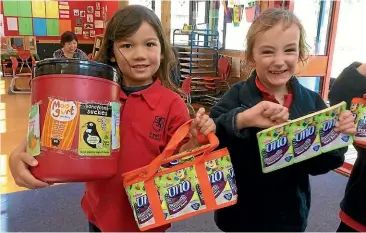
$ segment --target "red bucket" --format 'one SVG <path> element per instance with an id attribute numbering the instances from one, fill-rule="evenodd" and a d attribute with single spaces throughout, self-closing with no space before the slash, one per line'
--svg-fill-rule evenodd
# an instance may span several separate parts
<path id="1" fill-rule="evenodd" d="M 32 106 L 37 106 L 37 120 L 29 123 L 28 130 L 32 127 L 32 134 L 38 130 L 40 137 L 32 136 L 28 133 L 28 150 L 31 144 L 34 149 L 38 139 L 39 146 L 38 153 L 34 154 L 39 163 L 36 167 L 31 168 L 31 173 L 37 178 L 44 181 L 57 183 L 70 182 L 84 182 L 112 178 L 117 172 L 119 149 L 119 128 L 120 106 L 119 102 L 120 84 L 120 76 L 116 69 L 110 66 L 92 61 L 87 61 L 72 59 L 49 59 L 37 63 L 35 70 L 35 76 L 32 82 L 32 91 L 31 98 Z M 34 143 L 30 142 L 35 137 Z M 39 124 L 39 129 L 35 128 Z"/>

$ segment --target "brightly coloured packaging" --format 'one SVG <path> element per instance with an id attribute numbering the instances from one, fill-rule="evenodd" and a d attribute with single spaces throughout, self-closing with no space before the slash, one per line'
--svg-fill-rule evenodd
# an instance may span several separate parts
<path id="1" fill-rule="evenodd" d="M 339 104 L 323 110 L 305 116 L 259 132 L 257 134 L 258 144 L 260 152 L 260 157 L 262 165 L 262 171 L 265 173 L 271 172 L 314 157 L 326 152 L 347 146 L 353 143 L 353 137 L 342 133 L 338 133 L 334 131 L 335 124 L 337 121 L 341 112 L 345 111 L 347 103 L 343 102 Z"/>
<path id="2" fill-rule="evenodd" d="M 354 142 L 357 146 L 366 148 L 366 98 L 355 98 L 352 100 L 352 104 L 350 109 L 353 114 L 355 118 L 355 122 L 357 127 L 357 131 L 354 137 Z"/>
<path id="3" fill-rule="evenodd" d="M 261 157 L 262 169 L 264 173 L 270 172 L 276 170 L 286 167 L 292 164 L 294 155 L 292 146 L 291 141 L 288 134 L 288 127 L 290 126 L 289 122 L 275 127 L 271 128 L 262 131 L 257 134 L 259 148 Z"/>
<path id="4" fill-rule="evenodd" d="M 322 153 L 323 153 L 340 148 L 347 146 L 353 143 L 353 138 L 352 136 L 341 133 L 334 130 L 336 122 L 338 121 L 341 112 L 346 111 L 346 103 L 342 101 L 342 103 L 329 108 L 322 111 L 317 115 L 319 132 L 321 145 L 321 149 Z"/>
<path id="5" fill-rule="evenodd" d="M 151 162 L 148 166 L 123 174 L 123 183 L 128 197 L 134 213 L 135 219 L 141 231 L 144 231 L 197 215 L 203 213 L 235 204 L 237 200 L 237 190 L 234 171 L 229 153 L 226 148 L 213 151 L 218 145 L 218 140 L 214 133 L 208 135 L 209 143 L 189 151 L 185 151 L 172 156 L 172 148 L 175 148 L 184 137 L 188 134 L 191 120 L 178 129 L 161 155 Z"/>

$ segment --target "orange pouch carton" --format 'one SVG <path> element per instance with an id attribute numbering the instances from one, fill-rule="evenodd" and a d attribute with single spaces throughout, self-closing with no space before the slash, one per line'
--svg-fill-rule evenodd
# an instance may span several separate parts
<path id="1" fill-rule="evenodd" d="M 189 121 L 177 130 L 163 152 L 151 162 L 148 166 L 123 174 L 123 184 L 133 210 L 135 219 L 141 231 L 144 231 L 194 216 L 200 214 L 233 205 L 237 203 L 237 187 L 233 168 L 228 150 L 226 148 L 214 151 L 219 143 L 218 139 L 213 132 L 207 136 L 208 144 L 196 148 L 192 150 L 173 155 L 178 145 L 186 136 L 189 132 L 191 121 Z"/>

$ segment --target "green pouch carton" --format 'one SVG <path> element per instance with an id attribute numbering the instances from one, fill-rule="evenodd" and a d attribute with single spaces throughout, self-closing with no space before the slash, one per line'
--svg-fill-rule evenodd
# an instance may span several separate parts
<path id="1" fill-rule="evenodd" d="M 289 128 L 289 134 L 291 142 L 293 147 L 294 155 L 294 163 L 299 162 L 313 157 L 318 155 L 322 153 L 321 150 L 320 140 L 318 126 L 317 121 L 317 117 L 312 114 L 298 119 L 290 124 L 288 128 Z"/>
<path id="2" fill-rule="evenodd" d="M 201 204 L 201 201 L 197 189 L 197 175 L 194 167 L 192 165 L 191 167 L 187 167 L 155 178 L 155 184 L 157 184 L 158 188 L 159 195 L 162 202 L 161 206 L 167 219 L 171 219 L 176 218 L 182 215 L 194 212 L 205 208 L 205 206 Z"/>
<path id="3" fill-rule="evenodd" d="M 133 211 L 135 219 L 139 226 L 139 228 L 142 228 L 150 225 L 155 223 L 155 219 L 154 219 L 152 211 L 144 186 L 144 182 L 140 180 L 140 182 L 130 185 L 126 190 L 127 194 L 130 204 L 133 208 Z"/>
<path id="4" fill-rule="evenodd" d="M 340 113 L 346 110 L 346 102 L 342 102 L 338 104 L 324 110 L 319 113 L 318 118 L 318 124 L 321 146 L 321 150 L 323 153 L 347 146 L 353 143 L 353 137 L 342 133 L 335 132 L 334 129 L 336 123 L 339 117 Z"/>
<path id="5" fill-rule="evenodd" d="M 281 125 L 270 128 L 257 133 L 257 137 L 258 141 L 262 166 L 262 172 L 267 173 L 288 166 L 290 166 L 293 162 L 294 153 L 293 152 L 293 148 L 288 134 L 289 130 L 289 124 L 288 122 Z"/>
<path id="6" fill-rule="evenodd" d="M 230 201 L 237 200 L 237 189 L 234 171 L 229 154 L 225 156 L 217 159 L 216 159 L 205 162 L 206 169 L 209 177 L 209 179 L 215 199 L 217 205 L 220 205 Z"/>

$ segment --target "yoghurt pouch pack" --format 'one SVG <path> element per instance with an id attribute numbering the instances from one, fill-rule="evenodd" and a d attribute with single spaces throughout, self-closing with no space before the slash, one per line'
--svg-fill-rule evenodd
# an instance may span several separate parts
<path id="1" fill-rule="evenodd" d="M 320 140 L 317 122 L 317 117 L 313 114 L 311 114 L 298 119 L 298 120 L 292 122 L 289 126 L 289 134 L 293 149 L 294 161 L 296 163 L 313 157 L 318 155 L 322 153 L 321 150 Z"/>
<path id="2" fill-rule="evenodd" d="M 321 149 L 322 153 L 323 153 L 340 148 L 347 146 L 353 143 L 353 137 L 342 133 L 335 132 L 334 129 L 336 123 L 339 117 L 340 113 L 346 110 L 346 102 L 342 102 L 320 112 L 318 116 L 318 125 L 321 145 Z"/>
<path id="3" fill-rule="evenodd" d="M 148 226 L 155 223 L 155 219 L 154 219 L 152 211 L 144 186 L 144 182 L 142 181 L 137 183 L 130 185 L 126 191 L 127 191 L 127 195 L 131 206 L 133 207 L 133 211 L 135 219 L 141 229 L 142 228 Z"/>
<path id="4" fill-rule="evenodd" d="M 289 166 L 294 163 L 293 158 L 294 157 L 293 148 L 289 136 L 289 127 L 290 123 L 287 122 L 278 126 L 273 127 L 266 130 L 261 131 L 257 133 L 257 137 L 259 146 L 261 163 L 262 163 L 262 172 L 266 173 L 283 168 L 284 167 Z"/>
<path id="5" fill-rule="evenodd" d="M 366 99 L 364 98 L 354 98 L 351 105 L 350 109 L 355 119 L 355 123 L 357 128 L 357 131 L 354 137 L 354 141 L 356 145 L 363 147 L 366 147 Z"/>
<path id="6" fill-rule="evenodd" d="M 225 156 L 217 159 L 210 160 L 205 162 L 206 169 L 215 199 L 217 205 L 220 205 L 230 201 L 237 200 L 237 189 L 234 171 L 231 162 L 230 155 Z"/>
<path id="7" fill-rule="evenodd" d="M 194 167 L 190 166 L 167 174 L 165 174 L 155 178 L 155 184 L 158 184 L 158 190 L 160 198 L 162 202 L 161 204 L 166 220 L 176 218 L 182 215 L 191 213 L 205 208 L 205 206 L 201 204 L 197 189 L 197 175 Z"/>

